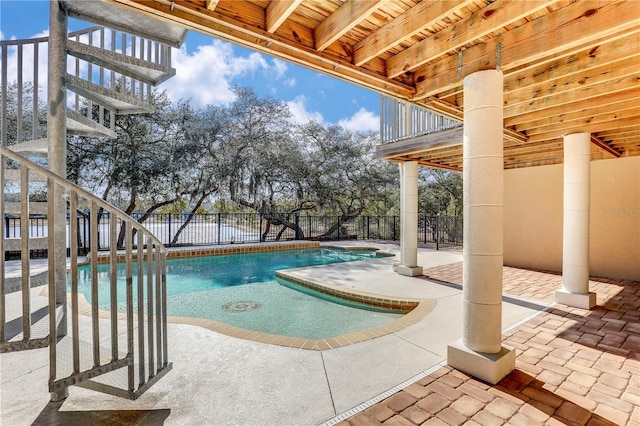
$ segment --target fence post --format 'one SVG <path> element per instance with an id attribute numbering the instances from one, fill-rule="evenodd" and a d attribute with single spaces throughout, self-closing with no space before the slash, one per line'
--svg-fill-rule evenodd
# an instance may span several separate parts
<path id="1" fill-rule="evenodd" d="M 423 231 L 424 237 L 424 243 L 427 244 L 427 231 L 428 225 L 427 227 L 428 222 L 427 220 L 428 216 L 424 215 L 426 216 L 423 216 L 423 225 L 424 233 Z"/>
<path id="2" fill-rule="evenodd" d="M 299 240 L 300 239 L 299 232 L 299 213 L 296 212 L 295 215 L 295 223 L 296 227 L 295 232 L 295 240 Z"/>
<path id="3" fill-rule="evenodd" d="M 439 250 L 439 228 L 440 220 L 440 216 L 439 213 L 436 217 L 436 250 Z"/>
<path id="4" fill-rule="evenodd" d="M 337 239 L 340 240 L 340 228 L 341 226 L 340 221 L 340 217 L 338 214 L 337 221 L 337 226 L 338 224 L 337 231 Z"/>
<path id="5" fill-rule="evenodd" d="M 393 231 L 392 240 L 395 241 L 396 239 L 396 217 L 394 214 L 393 219 Z"/>
<path id="6" fill-rule="evenodd" d="M 221 215 L 220 211 L 217 215 L 218 228 L 217 231 L 217 240 L 218 244 L 221 244 Z"/>
<path id="7" fill-rule="evenodd" d="M 172 213 L 168 213 L 168 239 L 166 245 L 169 245 L 171 242 L 171 231 L 172 217 Z"/>

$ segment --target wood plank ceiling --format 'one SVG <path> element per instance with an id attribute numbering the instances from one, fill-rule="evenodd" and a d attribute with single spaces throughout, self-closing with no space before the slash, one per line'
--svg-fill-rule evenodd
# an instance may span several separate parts
<path id="1" fill-rule="evenodd" d="M 103 0 L 147 13 L 209 35 L 236 43 L 313 69 L 388 95 L 420 105 L 450 117 L 463 120 L 462 78 L 475 71 L 499 67 L 504 72 L 504 154 L 505 168 L 562 163 L 562 134 L 580 131 L 592 132 L 592 159 L 640 155 L 640 1 L 546 0 L 278 0 Z M 428 143 L 416 150 L 387 155 L 391 161 L 417 160 L 424 165 L 460 170 L 462 166 L 461 145 L 430 149 Z"/>

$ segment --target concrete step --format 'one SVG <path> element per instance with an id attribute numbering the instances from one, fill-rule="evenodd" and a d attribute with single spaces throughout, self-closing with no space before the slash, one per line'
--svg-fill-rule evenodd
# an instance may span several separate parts
<path id="1" fill-rule="evenodd" d="M 70 17 L 76 18 L 140 36 L 174 47 L 181 47 L 188 31 L 184 28 L 128 9 L 111 4 L 106 1 L 94 1 L 60 0 L 61 5 L 68 11 Z"/>
<path id="2" fill-rule="evenodd" d="M 68 49 L 68 53 L 73 56 L 87 61 L 141 81 L 155 86 L 170 78 L 175 75 L 175 69 L 119 53 L 78 42 L 69 39 L 67 42 Z"/>
<path id="3" fill-rule="evenodd" d="M 138 98 L 106 88 L 67 73 L 66 81 L 68 89 L 92 101 L 109 109 L 117 114 L 135 114 L 152 112 L 153 108 L 146 102 Z"/>
<path id="4" fill-rule="evenodd" d="M 48 202 L 38 202 L 30 201 L 29 204 L 29 214 L 41 214 L 46 215 L 48 211 Z M 5 202 L 4 204 L 5 214 L 21 214 L 21 209 L 22 203 L 18 202 Z"/>
<path id="5" fill-rule="evenodd" d="M 48 153 L 48 139 L 46 138 L 24 141 L 20 143 L 8 146 L 8 148 L 15 152 L 19 153 L 27 157 L 47 157 Z"/>
<path id="6" fill-rule="evenodd" d="M 116 132 L 92 120 L 87 117 L 70 109 L 67 109 L 67 133 L 80 136 L 95 137 L 101 137 L 116 138 Z"/>

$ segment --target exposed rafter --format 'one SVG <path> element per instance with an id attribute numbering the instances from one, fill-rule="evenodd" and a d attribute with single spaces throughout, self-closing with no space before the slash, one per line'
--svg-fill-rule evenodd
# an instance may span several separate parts
<path id="1" fill-rule="evenodd" d="M 266 9 L 266 30 L 270 33 L 274 33 L 294 11 L 303 0 L 282 0 L 271 2 Z"/>
<path id="2" fill-rule="evenodd" d="M 593 2 L 577 2 L 549 14 L 545 21 L 531 21 L 492 39 L 464 50 L 462 54 L 462 67 L 457 56 L 450 56 L 435 62 L 420 70 L 420 76 L 416 86 L 417 91 L 414 99 L 420 99 L 436 94 L 440 91 L 462 84 L 460 75 L 464 76 L 477 71 L 497 67 L 497 46 L 500 45 L 500 68 L 507 73 L 511 70 L 529 64 L 536 65 L 543 61 L 552 61 L 557 54 L 570 55 L 583 49 L 586 44 L 612 34 L 618 34 L 622 38 L 625 32 L 640 26 L 640 2 L 631 1 L 627 2 L 597 1 Z"/>
<path id="3" fill-rule="evenodd" d="M 354 47 L 354 61 L 355 65 L 361 65 L 391 48 L 412 37 L 421 31 L 434 25 L 455 11 L 467 5 L 471 0 L 464 1 L 460 3 L 449 2 L 445 2 L 438 0 L 424 0 L 391 21 L 359 42 Z"/>
<path id="4" fill-rule="evenodd" d="M 410 71 L 439 57 L 451 51 L 456 50 L 528 15 L 532 14 L 553 3 L 555 1 L 546 1 L 499 0 L 477 11 L 460 21 L 413 45 L 387 60 L 387 76 L 395 77 L 405 72 Z"/>
<path id="5" fill-rule="evenodd" d="M 321 51 L 325 49 L 330 45 L 376 10 L 385 0 L 347 0 L 344 4 L 326 19 L 317 26 L 314 32 L 316 50 Z"/>

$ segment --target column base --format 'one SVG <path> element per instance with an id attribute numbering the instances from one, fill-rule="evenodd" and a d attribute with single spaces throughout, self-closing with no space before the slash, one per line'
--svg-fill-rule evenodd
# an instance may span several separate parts
<path id="1" fill-rule="evenodd" d="M 394 272 L 399 273 L 397 274 L 413 277 L 423 275 L 423 267 L 419 266 L 411 267 L 397 264 L 393 266 L 393 268 Z"/>
<path id="2" fill-rule="evenodd" d="M 555 301 L 558 303 L 573 307 L 588 310 L 592 309 L 596 304 L 596 293 L 592 292 L 586 293 L 571 293 L 563 289 L 556 291 L 555 296 Z"/>
<path id="3" fill-rule="evenodd" d="M 502 346 L 500 353 L 492 354 L 474 351 L 464 346 L 461 339 L 447 346 L 447 363 L 448 365 L 472 376 L 495 385 L 515 368 L 515 349 L 507 346 Z"/>

